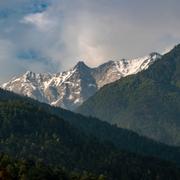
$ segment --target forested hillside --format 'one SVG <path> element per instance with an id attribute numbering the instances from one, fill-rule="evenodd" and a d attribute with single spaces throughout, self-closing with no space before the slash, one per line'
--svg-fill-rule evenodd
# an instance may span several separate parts
<path id="1" fill-rule="evenodd" d="M 109 122 L 113 124 L 116 124 L 120 127 L 129 129 L 138 132 L 138 133 L 162 142 L 175 145 L 180 145 L 180 98 L 180 44 L 171 51 L 165 55 L 158 61 L 156 62 L 148 69 L 135 75 L 129 76 L 104 87 L 92 97 L 83 104 L 77 111 L 88 116 L 93 116 Z"/>
<path id="2" fill-rule="evenodd" d="M 24 172 L 24 176 L 28 176 L 29 173 L 34 173 L 38 175 L 39 179 L 49 179 L 58 174 L 60 170 L 54 171 L 57 167 L 65 167 L 66 171 L 64 172 L 76 172 L 83 176 L 85 171 L 89 172 L 95 179 L 100 178 L 115 179 L 130 180 L 128 179 L 149 180 L 160 179 L 164 180 L 168 179 L 173 180 L 180 179 L 179 169 L 175 164 L 151 157 L 143 156 L 121 150 L 115 145 L 111 141 L 105 142 L 100 141 L 97 137 L 84 132 L 71 125 L 70 123 L 55 115 L 50 114 L 48 109 L 45 110 L 45 107 L 51 107 L 39 103 L 30 99 L 27 99 L 5 91 L 0 91 L 0 151 L 13 157 L 26 160 L 37 161 L 37 163 L 31 163 L 29 170 Z M 1 175 L 5 173 L 13 180 L 12 176 L 17 177 L 17 174 L 22 167 L 14 162 L 0 163 Z M 39 169 L 38 162 L 45 163 Z M 49 167 L 49 170 L 46 175 L 43 170 Z M 31 179 L 37 179 L 34 174 Z M 176 154 L 169 154 L 169 158 L 172 155 Z M 178 154 L 175 155 L 178 159 Z"/>
<path id="3" fill-rule="evenodd" d="M 9 103 L 11 107 L 13 103 L 14 104 L 21 104 L 20 109 L 26 107 L 30 107 L 34 109 L 39 109 L 49 115 L 52 115 L 65 121 L 69 125 L 74 128 L 78 130 L 82 133 L 95 138 L 103 142 L 107 143 L 113 143 L 118 149 L 140 154 L 141 155 L 156 157 L 175 162 L 179 164 L 180 162 L 180 147 L 173 147 L 157 142 L 145 137 L 138 135 L 138 134 L 128 130 L 120 128 L 114 125 L 111 125 L 98 119 L 90 117 L 89 118 L 63 109 L 50 106 L 46 104 L 40 103 L 29 98 L 23 97 L 7 91 L 0 90 L 0 102 L 5 104 Z M 2 111 L 5 106 L 2 104 Z M 42 112 L 40 112 L 39 115 L 40 117 Z"/>

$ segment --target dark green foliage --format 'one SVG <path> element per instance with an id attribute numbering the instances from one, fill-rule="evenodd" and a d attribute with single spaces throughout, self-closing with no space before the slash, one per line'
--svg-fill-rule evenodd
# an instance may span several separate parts
<path id="1" fill-rule="evenodd" d="M 14 156 L 19 157 L 38 159 L 42 159 L 46 162 L 54 164 L 60 164 L 69 168 L 72 168 L 76 167 L 82 169 L 93 168 L 95 163 L 99 161 L 106 156 L 107 152 L 111 153 L 111 146 L 107 145 L 101 144 L 94 138 L 90 138 L 84 134 L 79 132 L 63 120 L 53 115 L 46 113 L 46 111 L 33 105 L 34 104 L 29 104 L 24 101 L 11 101 L 7 102 L 0 102 L 0 152 L 6 152 Z M 91 151 L 88 150 L 91 146 Z M 99 149 L 96 152 L 95 149 Z"/>
<path id="2" fill-rule="evenodd" d="M 35 161 L 22 159 L 20 160 L 16 160 L 4 154 L 0 154 L 0 180 L 106 180 L 105 176 L 101 175 L 97 176 L 92 174 L 93 173 L 85 172 L 81 173 L 77 172 L 72 172 L 68 171 L 64 168 L 56 166 L 56 167 L 49 166 L 45 164 L 41 161 Z"/>
<path id="3" fill-rule="evenodd" d="M 124 160 L 124 157 L 116 156 L 111 160 L 113 163 L 105 165 L 104 168 L 106 172 L 115 172 L 111 176 L 111 178 L 108 178 L 103 175 L 96 175 L 89 172 L 85 171 L 81 173 L 77 171 L 70 171 L 60 166 L 51 166 L 47 165 L 41 161 L 35 161 L 22 159 L 20 160 L 16 160 L 4 154 L 0 154 L 0 179 L 3 180 L 104 180 L 108 179 L 117 180 L 156 180 L 178 180 L 180 174 L 175 166 L 172 165 L 170 166 L 164 162 L 163 166 L 157 161 L 154 160 L 152 161 L 157 163 L 156 166 L 157 170 L 155 170 L 154 164 L 148 163 L 151 165 L 148 169 L 144 166 L 140 166 L 138 165 L 147 163 L 141 159 L 137 159 L 133 162 L 130 162 L 130 158 Z M 151 159 L 145 159 L 147 160 L 153 160 Z M 119 169 L 116 168 L 119 166 Z M 121 166 L 118 165 L 121 164 Z M 113 170 L 116 169 L 116 171 Z"/>
<path id="4" fill-rule="evenodd" d="M 150 157 L 143 157 L 139 155 L 122 151 L 116 148 L 110 141 L 113 136 L 108 140 L 107 135 L 103 140 L 102 136 L 95 131 L 95 136 L 93 136 L 93 131 L 96 122 L 98 128 L 100 128 L 100 121 L 94 119 L 92 124 L 86 129 L 90 131 L 85 134 L 85 128 L 89 123 L 85 123 L 77 130 L 77 119 L 83 117 L 57 108 L 53 108 L 47 105 L 39 103 L 30 99 L 18 96 L 8 92 L 0 90 L 0 151 L 8 154 L 19 159 L 25 159 L 18 161 L 9 159 L 6 155 L 2 155 L 0 159 L 0 176 L 5 176 L 5 179 L 31 179 L 43 180 L 46 179 L 85 179 L 89 180 L 93 179 L 132 180 L 176 180 L 180 179 L 180 172 L 176 165 L 171 163 Z M 178 151 L 174 148 L 168 147 L 170 151 L 169 156 L 174 156 Z M 70 119 L 72 118 L 71 124 L 63 120 L 60 116 Z M 103 130 L 108 130 L 111 126 L 105 123 Z M 161 146 L 164 147 L 167 154 L 166 146 Z M 114 130 L 118 131 L 116 127 L 114 127 Z M 88 119 L 84 117 L 84 121 Z M 102 142 L 107 140 L 110 142 Z M 176 154 L 177 160 L 178 158 L 178 154 Z M 83 121 L 82 118 L 79 123 Z M 4 158 L 8 160 L 3 161 Z M 76 127 L 71 126 L 74 124 Z M 97 138 L 100 138 L 100 142 Z M 88 173 L 82 173 L 86 171 Z M 105 126 L 109 127 L 106 129 Z"/>
<path id="5" fill-rule="evenodd" d="M 36 123 L 32 126 L 39 127 L 36 125 L 42 122 L 42 118 L 47 116 L 48 117 L 52 115 L 49 115 L 54 113 L 56 120 L 58 116 L 64 124 L 63 118 L 66 122 L 66 124 L 71 129 L 68 131 L 72 132 L 72 129 L 76 133 L 78 132 L 74 128 L 78 129 L 79 131 L 83 133 L 83 137 L 85 134 L 88 136 L 94 137 L 102 142 L 107 143 L 113 143 L 118 149 L 140 154 L 140 155 L 144 155 L 156 157 L 171 161 L 180 164 L 180 151 L 179 147 L 173 147 L 160 143 L 139 135 L 131 131 L 124 129 L 118 128 L 117 126 L 108 124 L 108 123 L 101 121 L 95 118 L 89 117 L 89 118 L 69 111 L 58 108 L 53 107 L 46 104 L 40 103 L 31 99 L 19 96 L 15 94 L 6 91 L 0 90 L 0 104 L 4 103 L 14 107 L 15 108 L 17 104 L 22 105 L 18 107 L 22 112 L 23 107 L 28 107 L 29 110 L 32 109 L 29 113 L 30 117 L 36 117 L 32 112 L 36 112 L 36 109 L 39 109 L 39 114 L 40 122 L 37 116 Z M 3 112 L 6 106 L 2 105 L 0 112 Z M 43 124 L 41 128 L 42 130 L 47 120 L 43 120 Z M 61 125 L 60 121 L 58 125 L 56 122 L 55 128 Z M 48 132 L 49 130 L 49 125 L 46 126 Z M 18 120 L 19 124 L 21 125 L 21 121 Z M 2 131 L 9 132 L 3 129 Z M 45 129 L 40 131 L 45 132 Z M 67 123 L 68 121 L 72 126 Z M 42 116 L 43 113 L 46 116 Z M 29 118 L 31 124 L 31 118 Z M 29 129 L 31 127 L 25 127 Z M 26 128 L 25 132 L 28 132 Z M 21 119 L 23 122 L 22 118 Z"/>
<path id="6" fill-rule="evenodd" d="M 147 70 L 131 76 L 122 79 L 114 83 L 108 85 L 104 87 L 94 96 L 85 102 L 78 110 L 81 114 L 94 116 L 114 124 L 116 124 L 120 127 L 130 129 L 139 133 L 146 136 L 162 142 L 174 145 L 180 145 L 180 75 L 180 45 L 178 45 L 169 53 L 163 56 L 163 58 L 155 63 Z"/>

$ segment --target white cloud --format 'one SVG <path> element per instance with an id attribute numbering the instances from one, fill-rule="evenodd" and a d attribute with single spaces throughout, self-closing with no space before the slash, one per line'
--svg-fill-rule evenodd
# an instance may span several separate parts
<path id="1" fill-rule="evenodd" d="M 53 21 L 52 21 L 48 18 L 46 16 L 46 12 L 44 12 L 40 13 L 30 14 L 24 17 L 23 20 L 19 21 L 26 24 L 30 24 L 34 25 L 41 31 L 45 31 L 45 32 L 47 31 L 48 33 L 49 29 L 53 28 L 53 23 L 54 25 Z"/>
<path id="2" fill-rule="evenodd" d="M 12 75 L 18 72 L 23 70 L 23 68 L 20 63 L 16 57 L 16 47 L 9 41 L 4 39 L 0 39 L 0 70 L 1 74 L 0 78 L 0 82 L 2 82 L 8 79 L 8 77 L 14 76 Z"/>
<path id="3" fill-rule="evenodd" d="M 74 65 L 79 60 L 85 60 L 86 63 L 92 66 L 95 66 L 110 59 L 128 58 L 146 55 L 152 51 L 163 51 L 165 48 L 180 42 L 180 23 L 179 19 L 180 13 L 179 9 L 180 3 L 178 0 L 164 0 L 163 2 L 155 0 L 149 1 L 139 0 L 135 1 L 111 0 L 113 1 L 105 0 L 75 0 L 53 0 L 52 5 L 46 11 L 20 15 L 11 17 L 0 23 L 0 39 L 5 39 L 0 44 L 0 48 L 6 55 L 0 55 L 1 63 L 1 70 L 2 77 L 7 77 L 11 74 L 20 73 L 26 69 L 43 72 L 46 71 L 61 71 Z M 16 53 L 23 51 L 27 51 L 33 49 L 39 53 L 40 57 L 34 60 L 28 60 L 21 61 L 16 58 Z M 3 3 L 3 8 L 12 3 L 8 0 L 6 1 L 10 3 Z M 12 71 L 9 73 L 2 70 L 7 67 Z M 25 2 L 25 0 L 13 0 L 19 3 Z M 19 10 L 18 6 L 14 2 L 14 8 Z M 6 46 L 2 46 L 5 42 Z"/>
<path id="4" fill-rule="evenodd" d="M 145 7 L 141 9 L 141 7 L 137 8 L 136 4 L 130 5 L 132 3 L 129 2 L 130 7 L 127 7 L 127 4 L 114 0 L 110 2 L 106 0 L 97 2 L 98 1 L 87 1 L 77 0 L 75 4 L 71 0 L 66 1 L 60 0 L 46 12 L 41 14 L 30 16 L 33 20 L 33 24 L 38 28 L 45 31 L 44 37 L 46 38 L 46 43 L 51 45 L 47 47 L 43 45 L 43 48 L 47 56 L 53 59 L 55 63 L 61 62 L 59 66 L 61 68 L 72 66 L 78 59 L 84 59 L 89 65 L 94 66 L 110 59 L 118 59 L 123 57 L 127 58 L 144 55 L 152 51 L 159 51 L 173 43 L 177 43 L 180 39 L 180 34 L 177 29 L 179 29 L 180 25 L 179 21 L 170 21 L 170 19 L 175 19 L 174 14 L 174 8 L 169 6 L 164 7 L 160 4 L 156 3 L 157 7 L 154 7 L 154 3 L 147 3 L 146 7 L 142 1 L 137 2 L 138 6 L 141 2 Z M 158 15 L 161 11 L 165 18 Z M 132 14 L 133 10 L 137 13 L 134 15 Z M 163 12 L 169 12 L 168 16 Z M 163 3 L 169 5 L 167 1 Z M 53 27 L 52 24 L 48 22 L 53 22 Z"/>

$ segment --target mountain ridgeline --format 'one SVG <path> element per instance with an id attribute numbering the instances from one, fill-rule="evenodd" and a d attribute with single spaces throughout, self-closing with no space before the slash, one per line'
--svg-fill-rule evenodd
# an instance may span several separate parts
<path id="1" fill-rule="evenodd" d="M 45 74 L 38 74 L 28 71 L 23 75 L 18 76 L 13 78 L 8 82 L 3 84 L 1 88 L 12 91 L 19 94 L 24 95 L 49 104 L 71 110 L 75 109 L 80 105 L 87 99 L 93 95 L 104 85 L 115 81 L 130 74 L 134 74 L 138 72 L 146 69 L 157 60 L 162 57 L 157 53 L 152 53 L 149 55 L 141 58 L 133 59 L 128 60 L 124 59 L 117 61 L 110 61 L 99 66 L 95 68 L 89 68 L 83 61 L 78 62 L 76 66 L 69 70 L 61 73 L 53 74 L 43 73 Z"/>
<path id="2" fill-rule="evenodd" d="M 169 144 L 176 145 L 180 145 L 180 75 L 180 45 L 178 45 L 168 53 L 164 55 L 161 59 L 157 61 L 145 71 L 139 73 L 135 75 L 128 76 L 113 83 L 105 86 L 92 97 L 85 102 L 77 111 L 78 112 L 88 116 L 93 116 L 109 122 L 113 124 L 116 124 L 120 127 L 129 129 L 156 140 Z"/>

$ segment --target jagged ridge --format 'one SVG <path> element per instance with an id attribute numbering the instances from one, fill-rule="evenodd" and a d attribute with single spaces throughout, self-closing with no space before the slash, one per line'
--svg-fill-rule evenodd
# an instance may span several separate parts
<path id="1" fill-rule="evenodd" d="M 110 61 L 99 66 L 95 68 L 88 67 L 85 63 L 81 61 L 77 63 L 75 67 L 67 71 L 61 73 L 53 74 L 48 74 L 46 73 L 42 74 L 38 74 L 28 71 L 23 75 L 18 76 L 20 77 L 15 77 L 8 82 L 3 84 L 1 87 L 4 89 L 12 91 L 16 93 L 21 94 L 52 105 L 56 106 L 60 106 L 67 109 L 72 110 L 76 108 L 80 105 L 91 96 L 99 89 L 103 86 L 119 79 L 126 76 L 137 73 L 148 68 L 148 67 L 158 59 L 161 58 L 161 55 L 157 53 L 151 53 L 150 55 L 140 58 L 128 60 L 124 59 L 117 61 Z"/>

